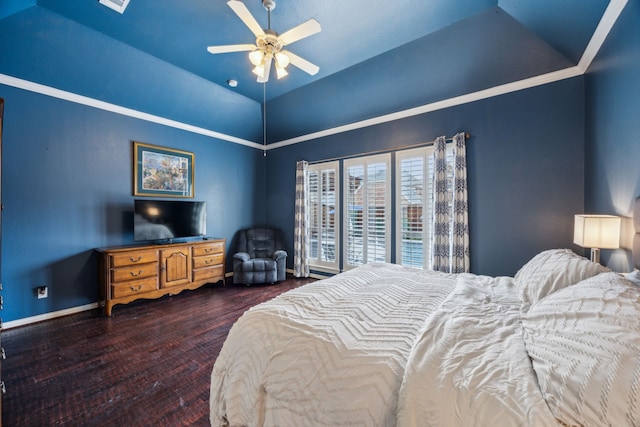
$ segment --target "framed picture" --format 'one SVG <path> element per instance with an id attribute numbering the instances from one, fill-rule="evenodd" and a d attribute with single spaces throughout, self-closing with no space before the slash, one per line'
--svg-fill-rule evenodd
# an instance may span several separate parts
<path id="1" fill-rule="evenodd" d="M 157 146 L 134 141 L 134 196 L 156 196 L 190 198 L 194 198 L 194 153 Z"/>

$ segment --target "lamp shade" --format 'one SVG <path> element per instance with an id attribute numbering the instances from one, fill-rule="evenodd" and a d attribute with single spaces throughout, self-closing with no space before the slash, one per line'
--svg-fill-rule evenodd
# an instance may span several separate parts
<path id="1" fill-rule="evenodd" d="M 582 247 L 588 248 L 611 249 L 619 248 L 621 219 L 617 216 L 607 215 L 575 215 L 574 230 L 574 243 Z"/>

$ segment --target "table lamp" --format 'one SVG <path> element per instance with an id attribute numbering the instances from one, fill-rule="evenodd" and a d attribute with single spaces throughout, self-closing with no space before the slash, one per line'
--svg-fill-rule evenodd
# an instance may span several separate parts
<path id="1" fill-rule="evenodd" d="M 607 215 L 575 215 L 574 230 L 574 243 L 582 247 L 591 248 L 591 261 L 600 263 L 600 249 L 615 249 L 619 248 L 621 219 L 617 216 Z"/>

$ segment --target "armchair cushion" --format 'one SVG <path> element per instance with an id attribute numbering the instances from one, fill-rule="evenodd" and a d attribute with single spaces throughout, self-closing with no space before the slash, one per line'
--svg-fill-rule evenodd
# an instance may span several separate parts
<path id="1" fill-rule="evenodd" d="M 236 260 L 244 261 L 245 262 L 250 260 L 250 256 L 248 253 L 244 252 L 239 252 L 234 254 L 233 258 Z"/>

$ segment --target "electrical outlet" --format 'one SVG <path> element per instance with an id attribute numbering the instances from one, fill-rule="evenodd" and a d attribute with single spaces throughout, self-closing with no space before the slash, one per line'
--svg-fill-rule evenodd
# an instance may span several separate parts
<path id="1" fill-rule="evenodd" d="M 48 287 L 46 286 L 41 286 L 37 288 L 37 298 L 40 299 L 47 298 L 48 296 Z"/>

